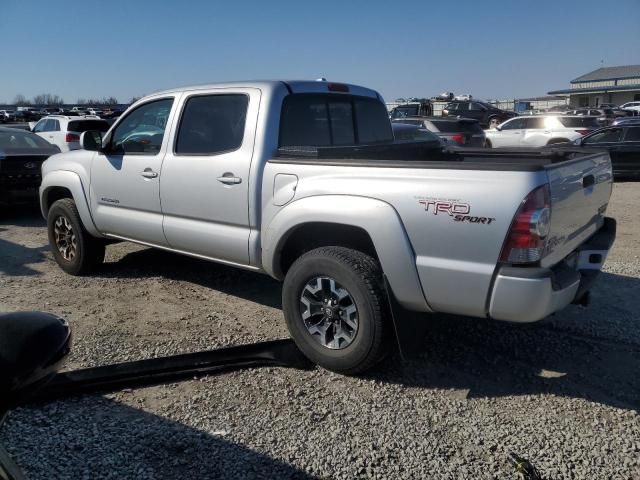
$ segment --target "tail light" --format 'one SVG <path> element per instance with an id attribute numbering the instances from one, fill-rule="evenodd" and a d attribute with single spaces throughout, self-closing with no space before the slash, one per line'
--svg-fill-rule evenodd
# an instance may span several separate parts
<path id="1" fill-rule="evenodd" d="M 348 85 L 337 83 L 330 83 L 328 86 L 328 90 L 332 92 L 341 92 L 348 93 L 349 89 Z"/>
<path id="2" fill-rule="evenodd" d="M 78 142 L 79 142 L 80 138 L 80 136 L 76 134 L 72 133 L 66 133 L 65 138 L 65 142 L 69 143 Z"/>
<path id="3" fill-rule="evenodd" d="M 591 130 L 587 129 L 579 129 L 574 131 L 584 136 L 585 135 L 591 132 Z"/>
<path id="4" fill-rule="evenodd" d="M 549 184 L 545 184 L 529 193 L 522 202 L 513 220 L 508 234 L 500 255 L 500 261 L 509 263 L 520 264 L 537 262 L 542 258 L 546 244 L 547 237 L 550 232 L 550 223 L 551 217 Z"/>
<path id="5" fill-rule="evenodd" d="M 464 145 L 465 143 L 465 138 L 464 134 L 455 134 L 448 136 L 449 139 L 460 145 Z"/>

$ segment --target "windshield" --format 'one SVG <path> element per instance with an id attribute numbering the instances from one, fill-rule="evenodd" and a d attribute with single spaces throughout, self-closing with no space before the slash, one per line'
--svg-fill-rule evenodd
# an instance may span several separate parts
<path id="1" fill-rule="evenodd" d="M 0 131 L 0 151 L 5 150 L 29 150 L 34 149 L 53 150 L 54 148 L 50 143 L 38 136 L 33 134 L 16 130 L 15 132 Z"/>

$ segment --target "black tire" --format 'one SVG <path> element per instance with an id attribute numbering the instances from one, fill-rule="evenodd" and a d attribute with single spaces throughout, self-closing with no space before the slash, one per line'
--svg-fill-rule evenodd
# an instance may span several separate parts
<path id="1" fill-rule="evenodd" d="M 364 253 L 343 247 L 331 246 L 318 248 L 308 252 L 296 260 L 287 273 L 283 289 L 283 309 L 288 329 L 293 340 L 304 354 L 313 362 L 329 370 L 343 374 L 354 375 L 368 370 L 384 357 L 388 341 L 391 334 L 387 318 L 387 305 L 381 270 L 377 261 Z M 355 305 L 358 325 L 357 330 L 351 342 L 345 348 L 333 349 L 321 344 L 309 331 L 303 319 L 301 296 L 308 283 L 321 276 L 332 277 L 349 295 L 349 300 Z"/>
<path id="2" fill-rule="evenodd" d="M 86 274 L 92 271 L 104 261 L 105 251 L 105 242 L 90 235 L 83 227 L 75 202 L 68 197 L 55 202 L 49 210 L 47 220 L 47 227 L 50 246 L 55 260 L 62 270 L 69 274 L 77 276 Z M 75 237 L 75 253 L 72 258 L 66 258 L 57 243 L 56 223 L 61 219 L 65 219 L 71 227 L 71 232 Z"/>

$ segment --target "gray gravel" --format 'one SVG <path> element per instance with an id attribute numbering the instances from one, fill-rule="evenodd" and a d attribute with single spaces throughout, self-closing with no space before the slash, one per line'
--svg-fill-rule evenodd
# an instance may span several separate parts
<path id="1" fill-rule="evenodd" d="M 0 431 L 1 441 L 32 479 L 69 478 L 444 478 L 517 478 L 505 457 L 512 451 L 530 460 L 547 479 L 640 478 L 640 217 L 628 206 L 640 204 L 640 183 L 617 184 L 609 212 L 620 220 L 618 239 L 588 309 L 575 306 L 539 324 L 524 326 L 453 317 L 433 317 L 422 357 L 406 364 L 391 356 L 374 374 L 364 378 L 348 378 L 317 369 L 308 372 L 277 368 L 258 369 L 102 396 L 90 396 L 15 410 Z M 106 267 L 92 278 L 72 278 L 59 271 L 46 249 L 46 233 L 36 212 L 26 210 L 0 218 L 0 311 L 43 309 L 67 316 L 75 331 L 75 345 L 69 368 L 286 337 L 280 306 L 280 285 L 265 277 L 125 244 L 109 246 Z"/>

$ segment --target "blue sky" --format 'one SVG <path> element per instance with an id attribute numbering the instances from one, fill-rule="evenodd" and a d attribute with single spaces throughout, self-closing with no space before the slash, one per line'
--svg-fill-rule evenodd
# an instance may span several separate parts
<path id="1" fill-rule="evenodd" d="M 376 1 L 325 0 L 320 2 L 286 1 L 126 0 L 60 0 L 49 2 L 30 0 L 0 0 L 0 102 L 10 101 L 19 93 L 29 97 L 39 93 L 59 94 L 70 104 L 79 98 L 113 96 L 121 100 L 175 86 L 230 80 L 259 79 L 313 79 L 323 76 L 331 80 L 362 84 L 379 90 L 388 101 L 400 96 L 429 96 L 445 91 L 473 94 L 476 98 L 508 98 L 538 95 L 567 86 L 570 79 L 604 65 L 640 64 L 640 0 L 518 1 Z"/>

